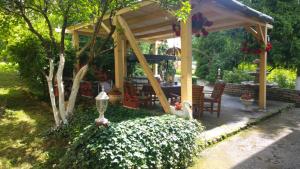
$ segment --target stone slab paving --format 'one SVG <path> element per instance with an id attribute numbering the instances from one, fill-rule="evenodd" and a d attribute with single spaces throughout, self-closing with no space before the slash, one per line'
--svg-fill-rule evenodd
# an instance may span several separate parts
<path id="1" fill-rule="evenodd" d="M 201 134 L 200 138 L 204 141 L 209 144 L 217 142 L 227 136 L 233 134 L 250 125 L 259 121 L 264 118 L 288 109 L 293 107 L 294 104 L 275 101 L 267 101 L 267 110 L 263 111 L 259 111 L 256 102 L 251 106 L 249 110 L 246 110 L 244 106 L 240 101 L 239 97 L 235 97 L 224 95 L 222 98 L 221 116 L 218 119 L 216 113 L 212 114 L 205 112 L 203 117 L 199 119 L 205 127 L 205 131 Z"/>
<path id="2" fill-rule="evenodd" d="M 300 168 L 300 109 L 295 109 L 291 111 L 281 113 L 267 120 L 237 134 L 203 151 L 195 163 L 191 168 L 196 169 L 225 169 L 229 168 L 236 169 L 296 169 Z"/>

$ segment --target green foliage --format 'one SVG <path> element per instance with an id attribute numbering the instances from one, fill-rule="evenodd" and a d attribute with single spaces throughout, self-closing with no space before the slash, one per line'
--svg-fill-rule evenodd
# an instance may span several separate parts
<path id="1" fill-rule="evenodd" d="M 244 81 L 253 81 L 254 79 L 255 78 L 247 73 L 247 72 L 237 69 L 234 68 L 233 71 L 225 71 L 224 74 L 223 80 L 228 83 L 240 83 Z"/>
<path id="2" fill-rule="evenodd" d="M 42 72 L 45 68 L 47 64 L 47 61 L 45 57 L 44 51 L 40 48 L 40 44 L 38 40 L 31 36 L 29 36 L 22 39 L 18 42 L 9 46 L 9 53 L 12 59 L 16 64 L 17 62 L 19 66 L 18 68 L 20 75 L 29 86 L 34 94 L 41 95 L 39 96 L 43 95 L 43 92 L 46 87 L 46 81 Z"/>
<path id="3" fill-rule="evenodd" d="M 274 69 L 268 76 L 267 78 L 268 82 L 273 83 L 277 83 L 280 88 L 285 88 L 294 89 L 296 84 L 296 72 L 295 70 L 291 70 L 283 69 L 277 68 L 279 69 Z"/>
<path id="4" fill-rule="evenodd" d="M 250 57 L 245 57 L 240 51 L 241 43 L 243 40 L 243 30 L 237 28 L 237 30 L 218 32 L 209 34 L 207 37 L 193 38 L 193 57 L 197 62 L 197 66 L 196 70 L 195 75 L 202 79 L 207 80 L 212 83 L 216 81 L 218 68 L 220 68 L 222 71 L 227 70 L 232 70 L 232 68 L 237 66 L 241 61 L 247 61 L 253 59 Z"/>
<path id="5" fill-rule="evenodd" d="M 44 97 L 48 95 L 47 88 L 47 83 L 43 72 L 47 72 L 48 66 L 48 60 L 43 49 L 38 39 L 33 36 L 27 36 L 25 35 L 17 41 L 13 43 L 8 46 L 8 51 L 12 62 L 18 64 L 18 70 L 22 79 L 26 82 L 30 89 L 32 93 L 40 97 Z M 66 50 L 66 54 L 65 75 L 71 77 L 72 75 L 74 58 L 75 54 L 71 48 Z"/>
<path id="6" fill-rule="evenodd" d="M 243 62 L 238 65 L 238 70 L 247 71 L 248 72 L 252 72 L 256 71 L 257 67 L 257 65 L 255 64 Z"/>
<path id="7" fill-rule="evenodd" d="M 18 67 L 18 65 L 17 64 L 2 62 L 0 62 L 0 72 L 3 72 L 7 73 L 12 72 L 16 72 Z"/>
<path id="8" fill-rule="evenodd" d="M 111 123 L 110 127 L 106 128 L 102 127 L 97 127 L 93 124 L 86 127 L 79 137 L 76 137 L 75 140 L 65 155 L 60 162 L 60 168 L 144 168 L 186 168 L 191 162 L 193 157 L 197 151 L 196 139 L 198 135 L 203 128 L 197 121 L 189 121 L 169 115 L 165 115 L 158 117 L 149 117 L 140 119 L 130 120 L 118 123 Z"/>
<path id="9" fill-rule="evenodd" d="M 275 22 L 273 23 L 274 27 L 269 34 L 271 41 L 273 45 L 273 48 L 269 54 L 268 58 L 273 66 L 277 67 L 294 68 L 292 69 L 298 68 L 298 74 L 300 74 L 300 14 L 299 16 L 300 10 L 300 5 L 298 0 L 262 0 L 258 1 L 248 0 L 242 0 L 244 2 L 258 10 L 259 10 L 270 15 L 274 18 Z"/>
<path id="10" fill-rule="evenodd" d="M 165 55 L 169 47 L 167 43 L 167 41 L 164 41 L 159 45 L 158 50 L 158 54 L 161 55 Z"/>
<path id="11" fill-rule="evenodd" d="M 76 137 L 78 137 L 80 133 L 82 133 L 85 127 L 89 125 L 93 124 L 94 121 L 99 115 L 95 107 L 91 106 L 87 107 L 79 107 L 74 114 L 68 125 L 52 133 L 53 134 L 57 137 L 62 138 L 68 138 L 68 140 L 72 140 Z M 105 117 L 109 119 L 109 121 L 113 122 L 114 123 L 118 123 L 122 121 L 130 120 L 138 118 L 143 118 L 151 116 L 156 116 L 161 115 L 160 113 L 145 111 L 147 110 L 143 110 L 135 111 L 137 110 L 128 109 L 118 106 L 109 105 L 107 110 L 105 114 Z"/>

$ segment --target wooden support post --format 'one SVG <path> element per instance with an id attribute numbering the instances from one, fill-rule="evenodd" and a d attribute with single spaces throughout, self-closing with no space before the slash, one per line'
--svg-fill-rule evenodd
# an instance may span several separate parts
<path id="1" fill-rule="evenodd" d="M 159 45 L 157 41 L 155 41 L 154 46 L 154 52 L 152 52 L 156 55 L 158 55 L 158 51 Z M 157 76 L 158 74 L 158 65 L 156 62 L 154 65 L 154 69 L 153 67 L 154 71 L 154 75 Z"/>
<path id="2" fill-rule="evenodd" d="M 77 31 L 73 31 L 72 36 L 72 44 L 75 50 L 77 51 L 79 48 L 79 35 Z"/>
<path id="3" fill-rule="evenodd" d="M 122 49 L 122 53 L 123 67 L 123 79 L 127 78 L 127 57 L 128 47 L 128 43 L 125 37 L 123 37 L 124 39 L 122 41 L 122 45 L 123 45 Z"/>
<path id="4" fill-rule="evenodd" d="M 170 113 L 170 106 L 167 99 L 160 86 L 158 82 L 154 76 L 153 77 L 153 73 L 151 70 L 148 66 L 148 64 L 143 54 L 140 49 L 134 36 L 127 23 L 121 16 L 117 16 L 117 20 L 118 20 L 120 26 L 123 28 L 124 32 L 124 33 L 130 44 L 133 50 L 136 55 L 138 60 L 151 84 L 155 92 L 158 97 L 161 104 L 163 108 L 166 113 Z"/>
<path id="5" fill-rule="evenodd" d="M 267 59 L 267 51 L 263 50 L 263 51 L 260 55 L 260 64 L 259 81 L 259 105 L 260 109 L 266 109 L 266 86 L 267 82 L 266 77 Z M 262 43 L 266 44 L 265 45 L 266 47 L 267 43 L 267 30 L 268 30 L 267 26 L 263 26 L 259 32 L 259 33 L 263 39 Z"/>
<path id="6" fill-rule="evenodd" d="M 76 72 L 78 72 L 80 68 L 80 61 L 79 57 L 77 53 L 77 50 L 78 52 L 80 47 L 79 44 L 79 35 L 77 31 L 73 31 L 72 36 L 72 43 L 74 50 L 75 48 L 76 54 L 76 62 L 75 69 L 73 71 L 73 76 L 75 77 Z"/>
<path id="7" fill-rule="evenodd" d="M 181 21 L 181 96 L 182 102 L 185 101 L 192 103 L 192 27 L 191 18 L 189 18 L 185 23 Z"/>
<path id="8" fill-rule="evenodd" d="M 115 31 L 114 36 L 114 42 L 115 46 L 114 51 L 115 69 L 115 87 L 119 89 L 121 92 L 123 97 L 124 91 L 123 92 L 124 79 L 124 59 L 125 51 L 124 53 L 126 46 L 125 48 L 125 44 L 126 42 L 122 39 L 122 35 L 117 31 Z"/>

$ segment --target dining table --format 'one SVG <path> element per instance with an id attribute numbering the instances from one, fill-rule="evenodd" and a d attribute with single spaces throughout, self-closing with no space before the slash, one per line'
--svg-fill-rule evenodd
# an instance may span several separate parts
<path id="1" fill-rule="evenodd" d="M 161 85 L 160 83 L 161 88 L 168 100 L 173 98 L 173 97 L 177 95 L 178 96 L 182 95 L 181 94 L 181 85 L 175 84 L 162 83 Z M 153 88 L 150 84 L 145 84 L 144 86 L 143 84 L 142 91 L 144 93 L 150 95 L 154 98 L 152 99 L 157 99 L 156 94 Z"/>

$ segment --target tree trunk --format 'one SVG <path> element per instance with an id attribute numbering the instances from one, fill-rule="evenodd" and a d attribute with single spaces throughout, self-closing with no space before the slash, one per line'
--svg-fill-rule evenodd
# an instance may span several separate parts
<path id="1" fill-rule="evenodd" d="M 68 117 L 72 116 L 73 114 L 75 104 L 76 100 L 76 99 L 80 85 L 80 83 L 83 78 L 87 72 L 88 68 L 88 65 L 86 65 L 82 67 L 77 73 L 73 81 L 71 94 L 70 95 L 66 113 Z"/>
<path id="2" fill-rule="evenodd" d="M 57 82 L 59 97 L 59 112 L 62 120 L 64 124 L 67 124 L 67 120 L 65 112 L 65 105 L 64 90 L 63 77 L 63 73 L 65 61 L 65 57 L 63 53 L 60 53 L 60 57 L 58 69 L 56 74 Z"/>
<path id="3" fill-rule="evenodd" d="M 49 61 L 50 70 L 49 71 L 49 76 L 46 76 L 49 92 L 50 99 L 52 108 L 55 121 L 56 127 L 58 127 L 61 123 L 61 118 L 60 120 L 58 109 L 57 109 L 55 97 L 53 87 L 53 82 L 54 66 L 53 61 L 51 58 Z"/>
<path id="4" fill-rule="evenodd" d="M 297 73 L 296 86 L 296 90 L 299 90 L 300 92 L 300 68 L 297 69 Z"/>

